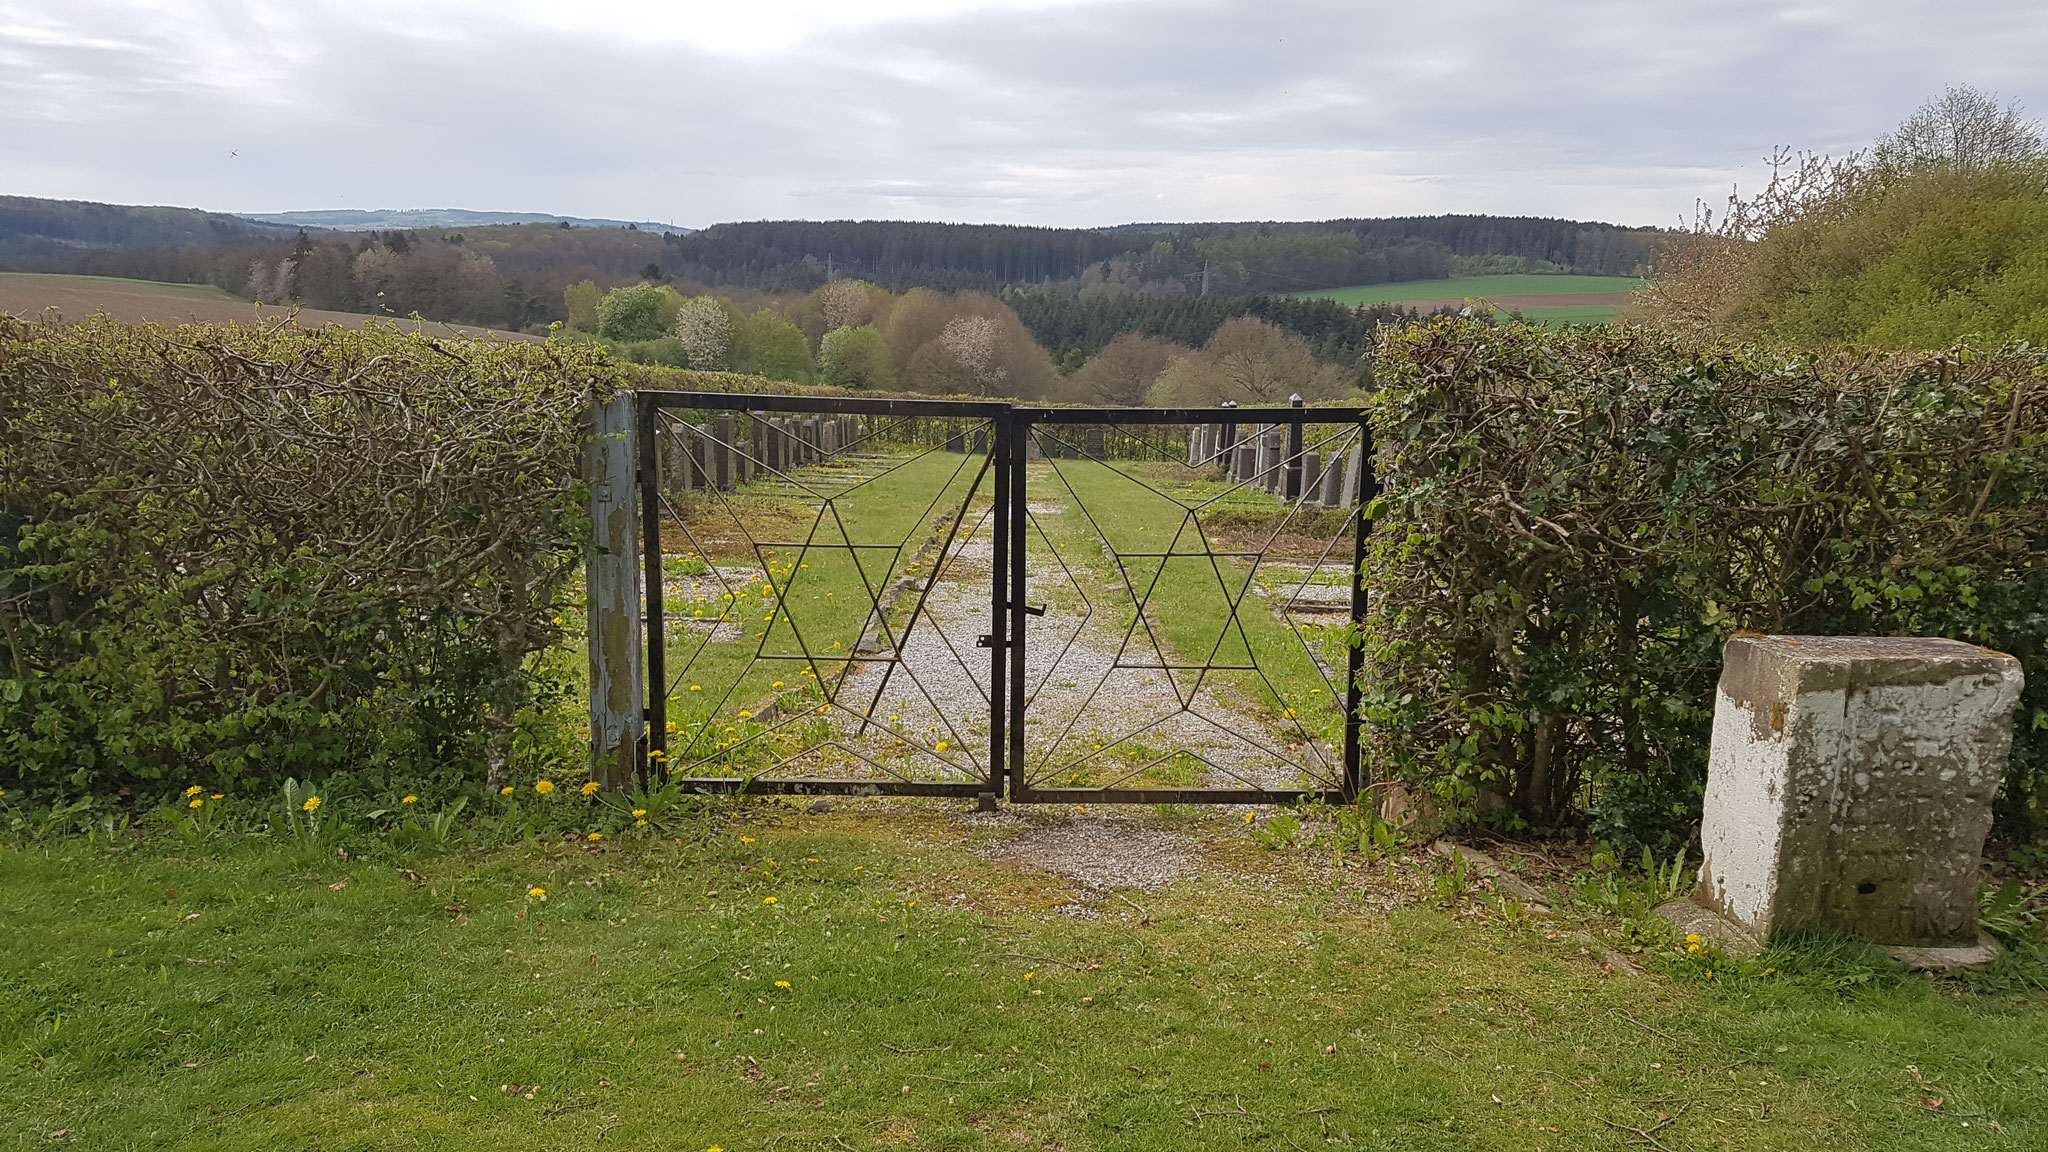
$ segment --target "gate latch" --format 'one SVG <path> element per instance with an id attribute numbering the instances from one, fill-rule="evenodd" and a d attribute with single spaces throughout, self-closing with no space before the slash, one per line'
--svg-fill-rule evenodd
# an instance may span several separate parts
<path id="1" fill-rule="evenodd" d="M 1034 606 L 1026 604 L 1023 609 L 1027 615 L 1032 616 L 1041 617 L 1045 615 L 1046 609 L 1044 605 Z"/>

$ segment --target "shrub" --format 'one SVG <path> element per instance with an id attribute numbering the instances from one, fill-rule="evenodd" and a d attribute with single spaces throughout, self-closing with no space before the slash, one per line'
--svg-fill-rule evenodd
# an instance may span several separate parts
<path id="1" fill-rule="evenodd" d="M 547 691 L 531 657 L 559 639 L 586 531 L 575 469 L 588 400 L 616 385 L 601 351 L 559 343 L 451 344 L 385 330 L 128 327 L 100 318 L 76 327 L 0 320 L 0 777 L 0 786 L 110 790 L 162 778 L 270 781 L 381 765 L 408 770 L 502 768 L 518 714 Z"/>
<path id="2" fill-rule="evenodd" d="M 1386 490 L 1367 564 L 1375 611 L 1365 636 L 1372 753 L 1380 772 L 1435 784 L 1446 797 L 1509 822 L 1551 827 L 1589 814 L 1597 832 L 1624 840 L 1671 839 L 1698 817 L 1721 646 L 1735 629 L 1788 633 L 1950 636 L 2006 651 L 2022 659 L 2029 675 L 1999 814 L 2012 831 L 2041 826 L 2048 814 L 2048 356 L 2028 348 L 1836 359 L 1732 345 L 1693 350 L 1639 329 L 1549 329 L 1445 319 L 1383 332 L 1375 418 Z"/>

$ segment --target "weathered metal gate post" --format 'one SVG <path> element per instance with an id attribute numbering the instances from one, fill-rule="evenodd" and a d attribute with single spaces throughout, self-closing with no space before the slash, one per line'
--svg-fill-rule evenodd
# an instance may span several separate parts
<path id="1" fill-rule="evenodd" d="M 1358 507 L 1351 577 L 1350 618 L 1353 631 L 1346 658 L 1344 749 L 1344 800 L 1355 803 L 1371 782 L 1364 768 L 1363 721 L 1359 713 L 1363 695 L 1363 629 L 1369 609 L 1366 570 L 1368 539 L 1374 525 L 1372 504 L 1380 492 L 1375 465 L 1375 447 L 1370 419 L 1360 419 L 1356 454 L 1358 473 L 1353 494 Z"/>
<path id="2" fill-rule="evenodd" d="M 642 758 L 641 747 L 645 693 L 642 672 L 643 640 L 639 570 L 639 499 L 635 462 L 637 444 L 634 393 L 622 391 L 607 401 L 592 398 L 583 472 L 589 491 L 592 539 L 585 566 L 591 702 L 591 779 L 608 792 L 629 789 Z"/>

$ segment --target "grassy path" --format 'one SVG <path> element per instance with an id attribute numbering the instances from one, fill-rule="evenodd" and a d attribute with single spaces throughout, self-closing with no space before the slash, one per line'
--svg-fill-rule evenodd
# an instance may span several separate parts
<path id="1" fill-rule="evenodd" d="M 1446 909 L 1416 899 L 1421 866 L 1257 851 L 1240 821 L 1208 819 L 1174 825 L 1199 845 L 1199 866 L 1164 892 L 1090 895 L 1057 876 L 990 861 L 977 848 L 1016 829 L 975 825 L 938 806 L 873 807 L 818 816 L 761 804 L 726 826 L 673 825 L 664 839 L 558 842 L 409 857 L 223 840 L 198 848 L 15 843 L 0 854 L 0 1143 L 12 1147 L 273 1149 L 506 1148 L 1061 1148 L 1629 1149 L 1647 1146 L 1626 1128 L 1645 1128 L 1670 1149 L 2037 1148 L 2048 1142 L 2048 1003 L 2039 995 L 1987 995 L 1838 965 L 1744 977 L 1673 957 L 1632 978 L 1596 966 L 1612 922 L 1538 922 L 1490 911 L 1475 893 Z"/>

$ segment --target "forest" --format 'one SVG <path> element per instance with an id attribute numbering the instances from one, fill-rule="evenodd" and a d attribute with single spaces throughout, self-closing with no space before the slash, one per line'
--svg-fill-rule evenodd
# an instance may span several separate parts
<path id="1" fill-rule="evenodd" d="M 1234 384 L 1192 383 L 1201 365 L 1230 358 L 1291 363 L 1303 390 L 1338 394 L 1366 380 L 1362 359 L 1378 326 L 1409 314 L 1392 305 L 1358 308 L 1288 295 L 1320 288 L 1433 279 L 1484 271 L 1637 271 L 1653 262 L 1669 232 L 1563 220 L 1453 216 L 1296 223 L 1139 224 L 1093 229 L 875 221 L 771 221 L 719 224 L 693 233 L 579 225 L 571 221 L 339 231 L 289 226 L 185 209 L 141 207 L 0 197 L 0 268 L 210 285 L 261 303 L 447 321 L 604 341 L 638 362 L 757 371 L 772 377 L 926 391 L 1142 402 L 1163 377 L 1188 393 L 1248 399 L 1265 387 L 1255 370 Z"/>

